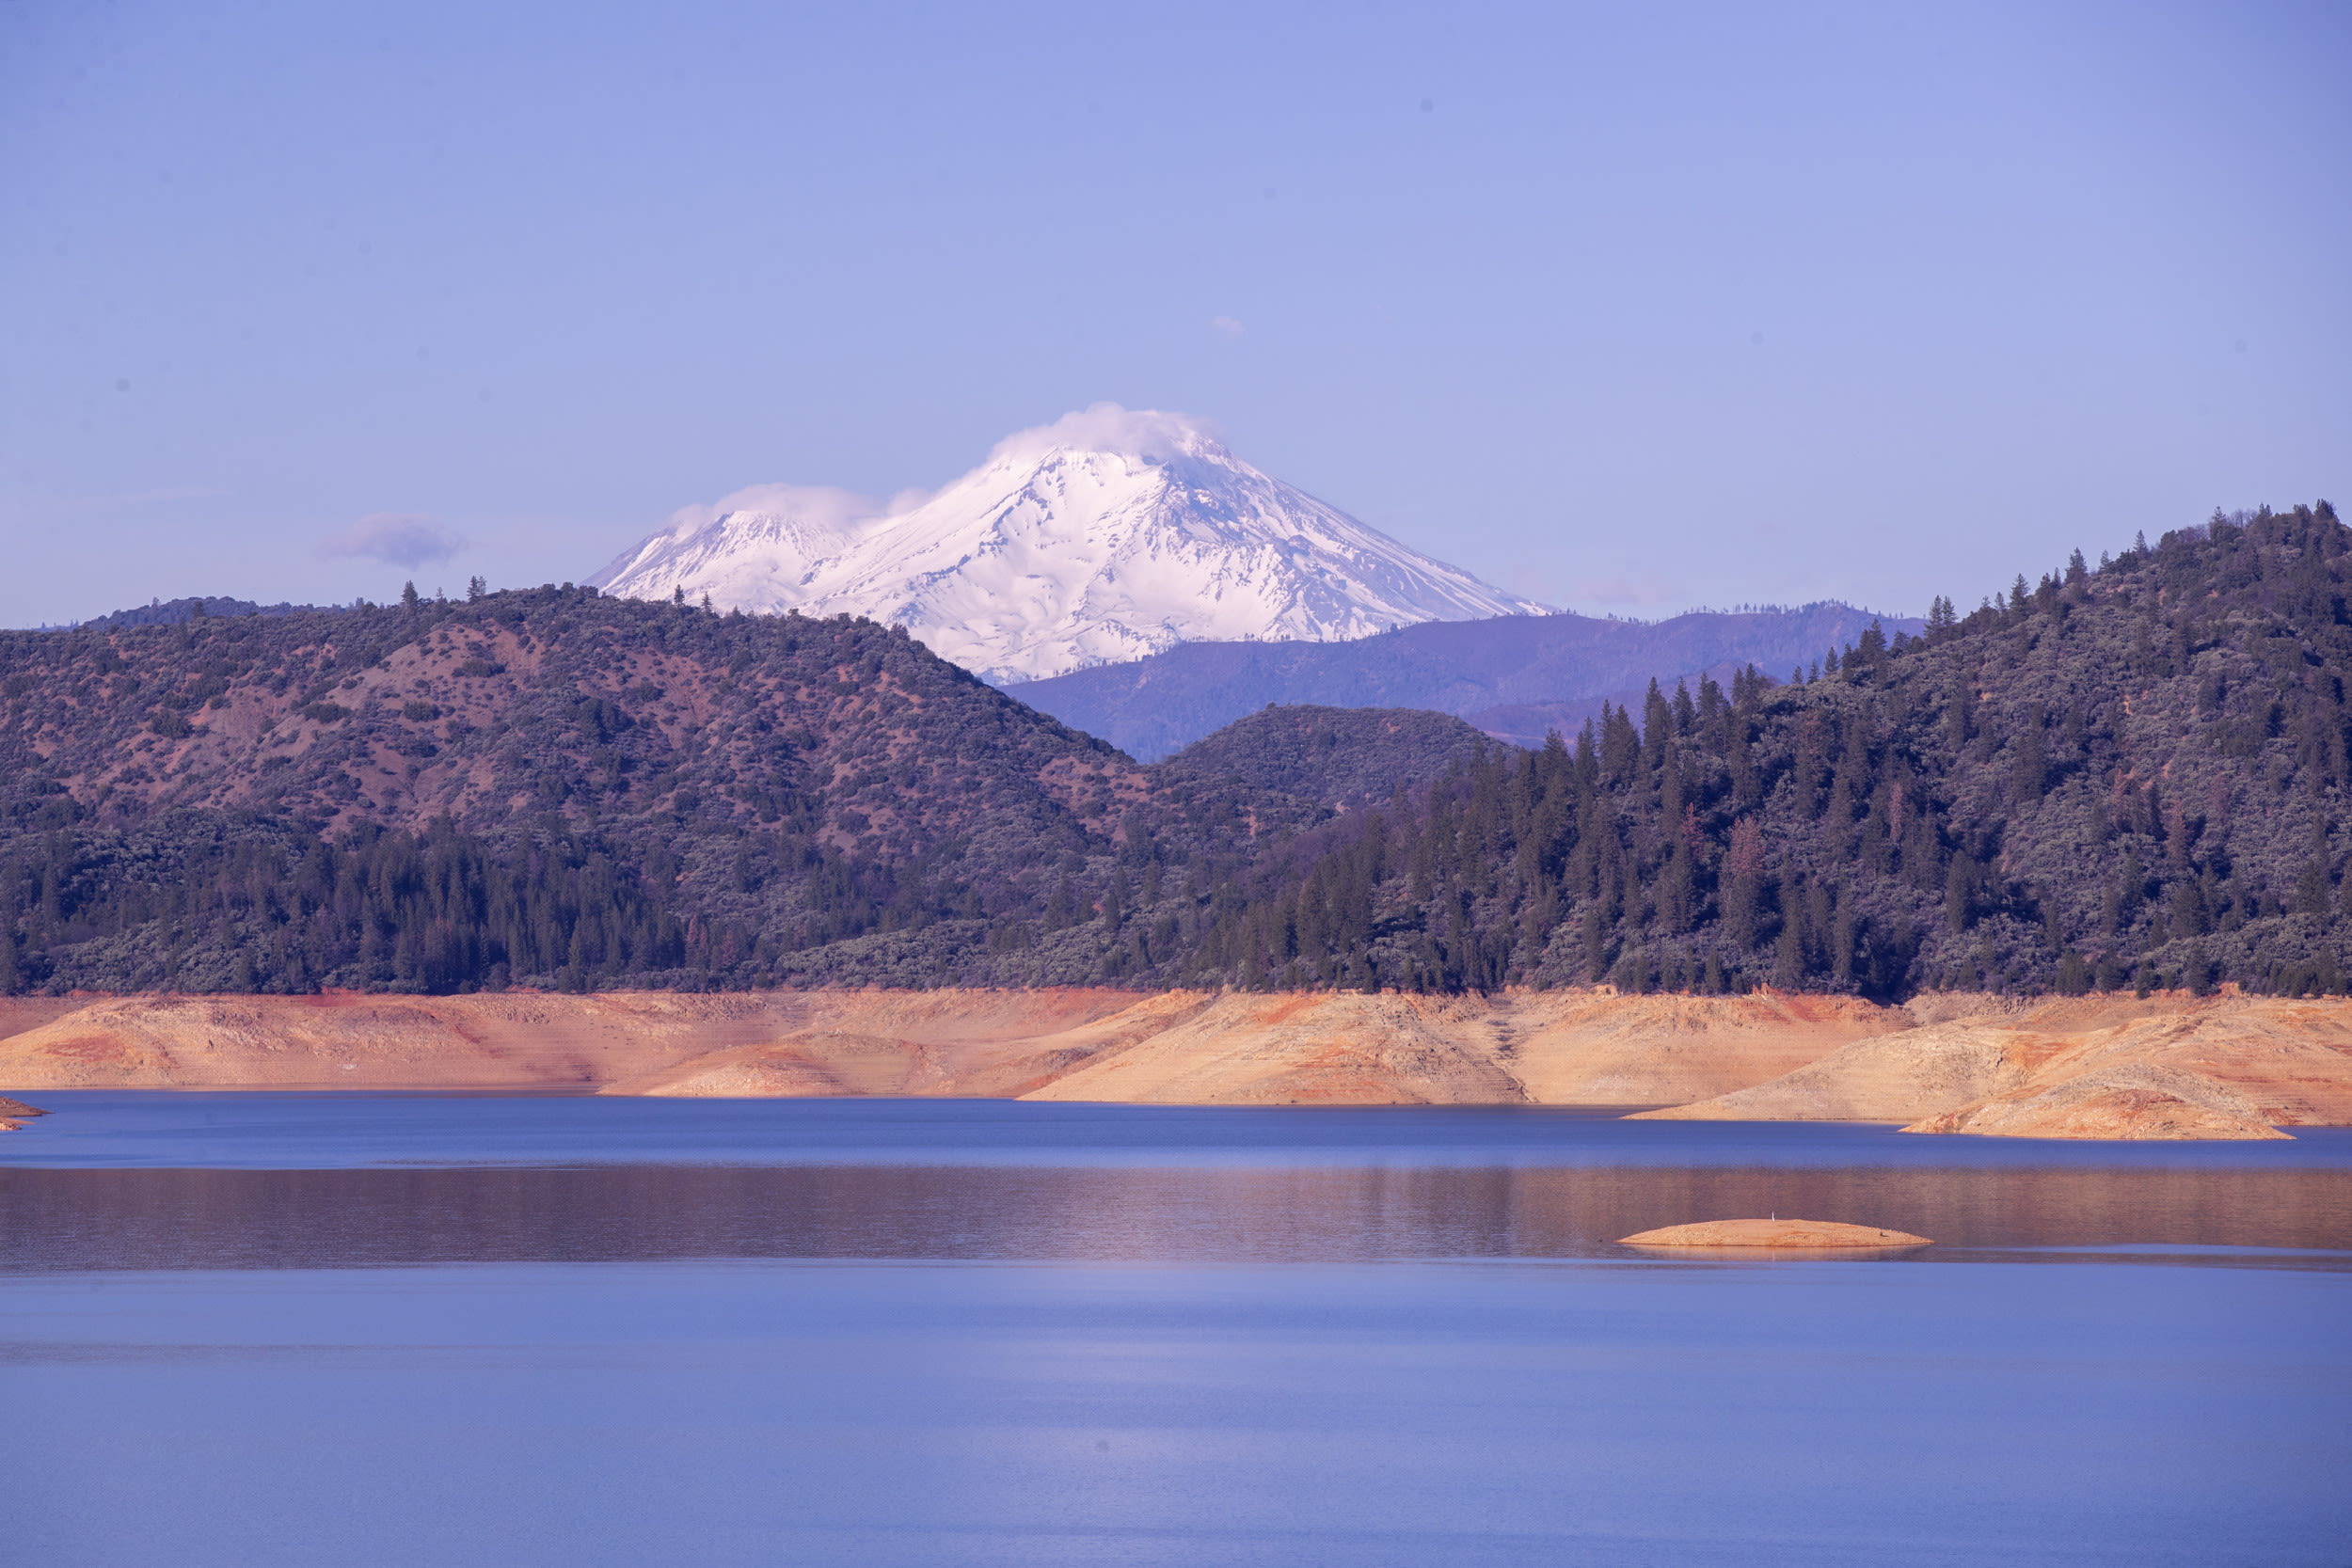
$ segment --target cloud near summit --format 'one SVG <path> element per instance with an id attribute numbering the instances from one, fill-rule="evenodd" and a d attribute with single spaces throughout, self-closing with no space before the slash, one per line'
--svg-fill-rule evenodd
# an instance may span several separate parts
<path id="1" fill-rule="evenodd" d="M 780 483 L 752 484 L 723 496 L 714 502 L 682 506 L 669 515 L 669 531 L 674 538 L 686 539 L 730 513 L 750 512 L 792 518 L 820 532 L 845 533 L 857 524 L 910 509 L 899 503 L 912 495 L 914 505 L 928 498 L 928 492 L 907 492 L 886 503 L 870 496 L 835 486 Z"/>
<path id="2" fill-rule="evenodd" d="M 1215 421 L 1178 412 L 1130 409 L 1105 401 L 1005 437 L 991 450 L 989 461 L 1033 461 L 1060 447 L 1118 452 L 1157 463 L 1177 452 L 1222 447 L 1221 431 Z M 745 486 L 709 502 L 680 506 L 669 515 L 665 531 L 675 541 L 689 539 L 732 513 L 753 513 L 791 519 L 812 534 L 848 538 L 867 524 L 914 512 L 940 492 L 914 487 L 898 491 L 885 499 L 835 486 L 774 483 Z M 593 583 L 614 572 L 643 546 L 628 551 Z"/>
<path id="3" fill-rule="evenodd" d="M 1114 451 L 1150 461 L 1160 461 L 1177 451 L 1196 451 L 1203 446 L 1222 448 L 1221 430 L 1211 420 L 1178 412 L 1146 409 L 1131 410 L 1114 403 L 1102 402 L 1046 424 L 1017 432 L 999 442 L 992 451 L 991 460 L 1033 460 L 1057 448 Z"/>

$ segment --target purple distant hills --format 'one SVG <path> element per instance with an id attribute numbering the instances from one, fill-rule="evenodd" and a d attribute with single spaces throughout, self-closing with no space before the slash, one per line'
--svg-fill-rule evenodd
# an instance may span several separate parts
<path id="1" fill-rule="evenodd" d="M 1605 702 L 1638 705 L 1653 677 L 1670 692 L 1676 681 L 1711 674 L 1721 682 L 1751 663 L 1778 681 L 1851 644 L 1875 621 L 1888 637 L 1923 630 L 1923 622 L 1823 602 L 1794 609 L 1739 612 L 1696 611 L 1650 624 L 1564 614 L 1426 623 L 1347 642 L 1205 641 L 1185 643 L 1152 657 L 1006 687 L 1020 701 L 1077 729 L 1110 741 L 1139 761 L 1156 761 L 1270 704 L 1426 709 L 1458 716 L 1493 737 L 1538 747 L 1551 729 L 1569 736 Z"/>

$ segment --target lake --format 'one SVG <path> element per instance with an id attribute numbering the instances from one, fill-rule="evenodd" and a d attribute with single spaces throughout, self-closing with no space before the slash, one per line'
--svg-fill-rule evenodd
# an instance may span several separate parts
<path id="1" fill-rule="evenodd" d="M 1525 1109 L 1227 1110 L 994 1102 L 78 1093 L 35 1097 L 57 1114 L 0 1138 L 0 1439 L 16 1560 L 80 1563 L 2342 1563 L 2352 1513 L 2352 1131 L 2306 1130 L 2291 1144 L 2114 1146 L 1906 1136 L 1880 1127 L 1656 1122 Z M 1905 1228 L 1938 1244 L 1893 1260 L 1726 1262 L 1645 1259 L 1613 1239 L 1661 1224 L 1776 1212 Z"/>

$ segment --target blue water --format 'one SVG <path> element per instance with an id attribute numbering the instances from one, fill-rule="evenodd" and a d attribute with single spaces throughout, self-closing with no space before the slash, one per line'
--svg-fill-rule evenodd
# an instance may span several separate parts
<path id="1" fill-rule="evenodd" d="M 2341 1133 L 2247 1146 L 2095 1146 L 1902 1137 L 1881 1129 L 1651 1123 L 1523 1112 L 1184 1111 L 960 1102 L 753 1102 L 95 1094 L 42 1097 L 57 1114 L 0 1142 L 0 1471 L 10 1482 L 5 1554 L 26 1563 L 2344 1563 L 2352 1544 L 2352 1148 Z M 1772 1210 L 1915 1229 L 1939 1244 L 1899 1260 L 1734 1264 L 1645 1260 L 1613 1243 L 1634 1228 Z"/>
<path id="2" fill-rule="evenodd" d="M 528 1098 L 462 1094 L 213 1094 L 74 1091 L 42 1093 L 42 1106 L 75 1113 L 35 1124 L 33 1133 L 0 1146 L 0 1167 L 332 1168 L 376 1165 L 778 1164 L 1386 1165 L 1398 1168 L 1657 1164 L 1931 1167 L 2068 1166 L 2276 1169 L 2352 1166 L 2352 1128 L 2302 1129 L 2291 1143 L 2094 1144 L 2063 1141 L 1919 1137 L 1879 1124 L 1631 1122 L 1612 1112 L 1534 1107 L 1216 1108 L 924 1100 L 743 1101 L 580 1096 Z"/>

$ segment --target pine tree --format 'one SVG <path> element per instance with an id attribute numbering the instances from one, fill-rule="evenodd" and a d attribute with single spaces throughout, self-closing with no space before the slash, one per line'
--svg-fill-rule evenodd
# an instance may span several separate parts
<path id="1" fill-rule="evenodd" d="M 1946 899 L 1946 916 L 1949 929 L 1956 934 L 1967 930 L 1973 923 L 1977 895 L 1978 868 L 1972 857 L 1964 851 L 1953 857 L 1947 873 Z"/>
<path id="2" fill-rule="evenodd" d="M 1841 988 L 1851 985 L 1854 979 L 1859 918 L 1851 884 L 1841 882 L 1836 893 L 1830 939 L 1830 964 L 1833 979 Z"/>
<path id="3" fill-rule="evenodd" d="M 2327 868 L 2323 861 L 2314 857 L 2306 861 L 2297 880 L 2294 909 L 2296 913 L 2324 918 L 2328 911 L 2330 892 Z"/>

